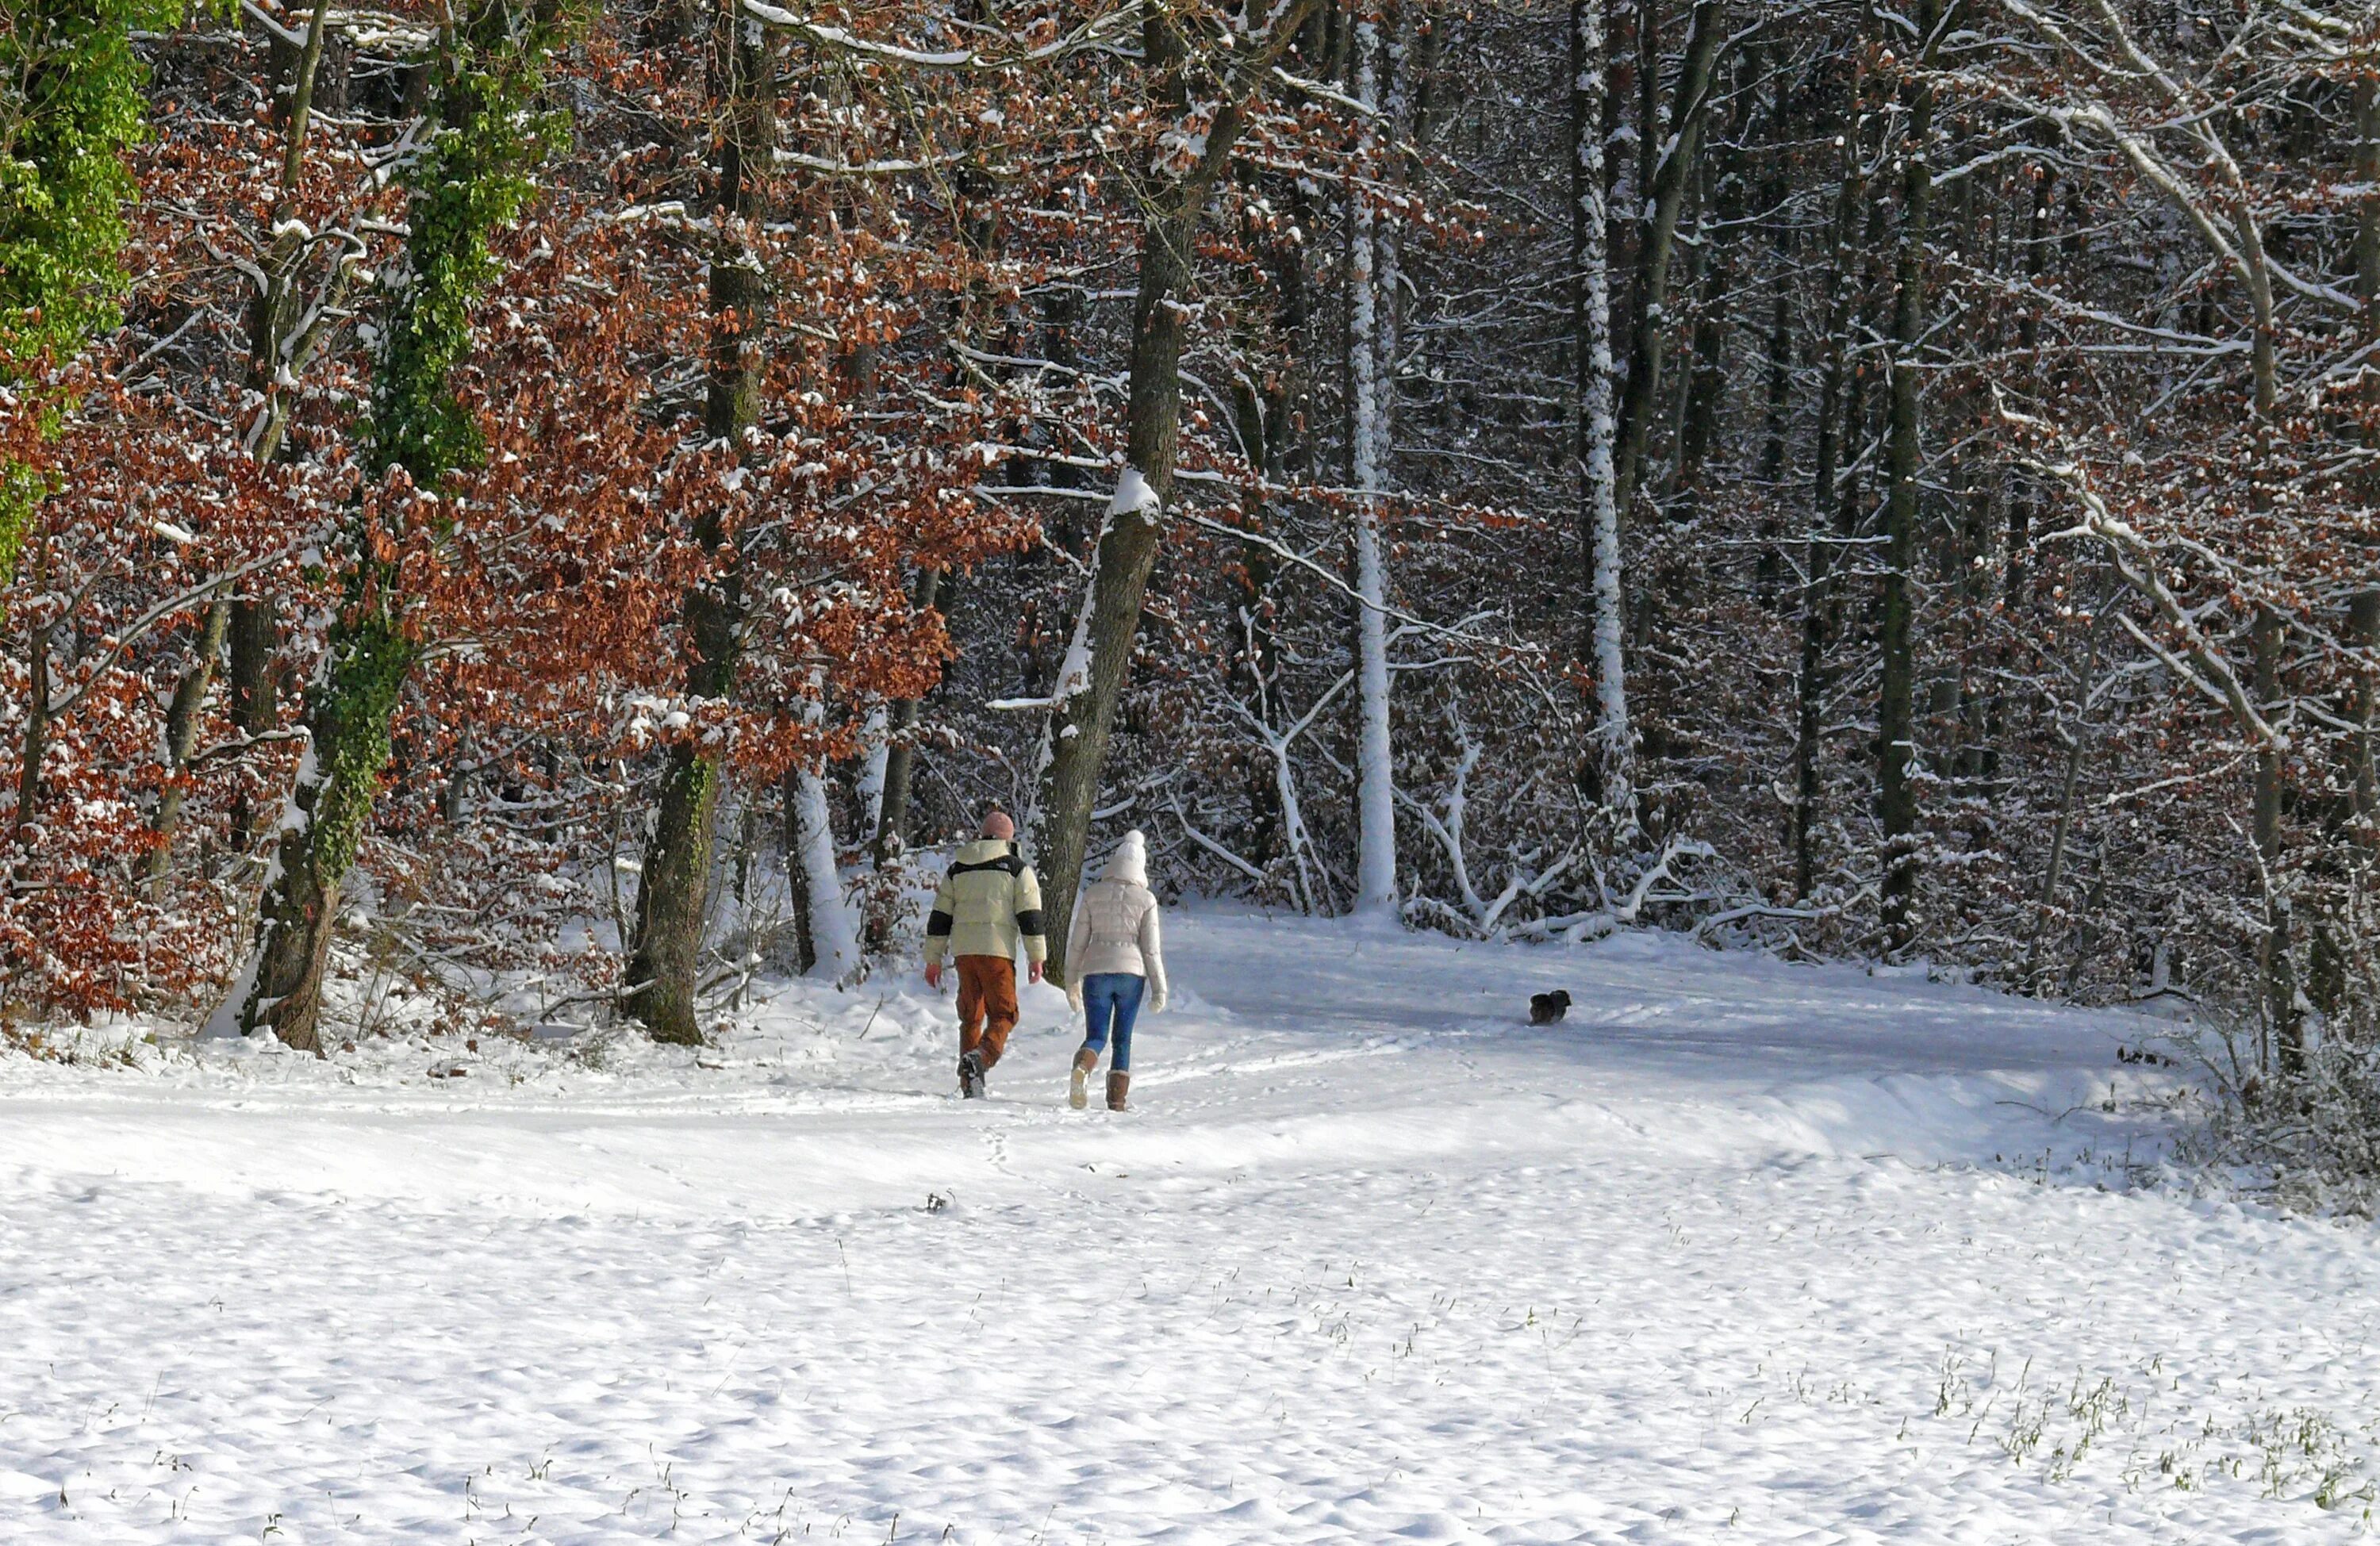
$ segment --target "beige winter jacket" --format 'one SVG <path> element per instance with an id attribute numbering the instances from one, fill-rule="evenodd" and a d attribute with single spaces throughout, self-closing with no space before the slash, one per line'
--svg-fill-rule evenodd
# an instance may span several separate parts
<path id="1" fill-rule="evenodd" d="M 936 895 L 927 930 L 926 954 L 929 964 L 939 964 L 948 956 L 989 956 L 1013 960 L 1020 942 L 1029 961 L 1041 962 L 1048 956 L 1038 879 L 1010 841 L 987 838 L 969 842 L 957 851 Z"/>
<path id="2" fill-rule="evenodd" d="M 1077 900 L 1069 933 L 1065 960 L 1069 999 L 1079 1011 L 1082 979 L 1094 973 L 1125 973 L 1145 977 L 1148 986 L 1147 1009 L 1151 1013 L 1162 1012 L 1169 994 L 1162 956 L 1159 905 L 1147 882 L 1145 844 L 1138 831 L 1130 832 L 1105 868 L 1102 878 L 1085 889 Z"/>

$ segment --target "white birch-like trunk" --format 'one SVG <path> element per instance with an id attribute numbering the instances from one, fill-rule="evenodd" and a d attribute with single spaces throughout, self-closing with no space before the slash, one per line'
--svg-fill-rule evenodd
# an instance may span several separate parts
<path id="1" fill-rule="evenodd" d="M 1624 622 L 1615 450 L 1617 432 L 1607 232 L 1606 174 L 1601 131 L 1606 79 L 1604 23 L 1601 0 L 1574 0 L 1579 32 L 1577 155 L 1579 163 L 1578 260 L 1584 330 L 1581 380 L 1583 515 L 1591 537 L 1593 571 L 1593 650 L 1597 693 L 1595 736 L 1602 772 L 1604 806 L 1621 840 L 1634 835 L 1637 824 L 1633 776 L 1633 738 L 1627 702 L 1623 649 Z"/>
<path id="2" fill-rule="evenodd" d="M 862 731 L 863 755 L 860 774 L 855 785 L 863 837 L 872 837 L 881 823 L 890 747 L 890 707 L 880 704 L 871 710 Z"/>
<path id="3" fill-rule="evenodd" d="M 832 980 L 840 984 L 851 978 L 861 961 L 856 927 L 844 895 L 826 782 L 816 770 L 805 767 L 795 772 L 794 813 L 803 884 L 807 886 L 811 939 L 818 967 Z"/>
<path id="4" fill-rule="evenodd" d="M 1353 269 L 1350 360 L 1354 392 L 1353 459 L 1356 497 L 1354 586 L 1358 601 L 1358 797 L 1359 849 L 1355 912 L 1360 916 L 1395 918 L 1399 908 L 1389 670 L 1385 624 L 1386 569 L 1380 537 L 1379 501 L 1389 428 L 1382 384 L 1377 262 L 1378 223 L 1371 199 L 1360 181 L 1376 172 L 1379 162 L 1377 133 L 1367 121 L 1350 188 Z M 1378 101 L 1378 57 L 1382 44 L 1377 24 L 1367 20 L 1359 26 L 1358 97 L 1369 107 Z"/>

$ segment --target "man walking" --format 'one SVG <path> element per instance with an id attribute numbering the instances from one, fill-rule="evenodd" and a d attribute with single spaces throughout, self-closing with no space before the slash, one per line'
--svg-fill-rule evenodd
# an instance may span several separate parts
<path id="1" fill-rule="evenodd" d="M 956 955 L 961 1045 L 958 1070 L 963 1096 L 972 1099 L 983 1096 L 986 1073 L 998 1062 L 1018 1018 L 1014 955 L 1021 939 L 1027 959 L 1029 981 L 1042 979 L 1047 950 L 1038 876 L 1017 852 L 1013 820 L 996 810 L 983 820 L 980 838 L 959 848 L 939 888 L 928 924 L 925 975 L 929 987 L 940 988 L 946 955 Z"/>

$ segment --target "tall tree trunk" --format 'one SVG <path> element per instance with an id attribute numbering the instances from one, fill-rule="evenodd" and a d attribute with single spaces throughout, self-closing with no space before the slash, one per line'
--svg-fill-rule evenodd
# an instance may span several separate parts
<path id="1" fill-rule="evenodd" d="M 880 813 L 873 837 L 872 862 L 879 870 L 886 867 L 905 850 L 914 771 L 916 730 L 920 717 L 920 701 L 905 698 L 893 704 L 887 729 L 888 742 Z M 914 579 L 912 604 L 920 610 L 936 606 L 944 577 L 939 570 L 924 569 Z"/>
<path id="2" fill-rule="evenodd" d="M 2014 678 L 2022 625 L 2032 585 L 2030 552 L 2034 509 L 2039 496 L 2036 482 L 2028 477 L 2014 478 L 2007 491 L 2006 555 L 2000 669 L 1990 690 L 1983 777 L 1996 785 L 2000 778 L 2002 743 L 2006 730 L 2007 681 Z M 2022 244 L 2027 282 L 2037 284 L 2046 268 L 2049 248 L 2046 174 L 2029 167 L 2019 185 L 2027 206 Z M 2040 370 L 2038 317 L 2034 308 L 2020 308 L 2017 322 L 2019 359 L 2032 363 L 2037 382 Z"/>
<path id="3" fill-rule="evenodd" d="M 2304 1043 L 2293 955 L 2291 904 L 2287 878 L 2282 872 L 2283 845 L 2282 820 L 2284 757 L 2269 737 L 2259 741 L 2253 787 L 2253 839 L 2263 872 L 2267 929 L 2260 948 L 2266 1023 L 2270 1028 L 2284 1073 L 2302 1072 Z M 2271 721 L 2281 698 L 2281 664 L 2288 633 L 2284 618 L 2273 606 L 2258 605 L 2252 625 L 2254 690 L 2258 711 Z"/>
<path id="4" fill-rule="evenodd" d="M 1823 345 L 1826 352 L 1820 384 L 1809 541 L 1805 545 L 1805 582 L 1802 600 L 1801 652 L 1797 669 L 1794 802 L 1790 827 L 1796 900 L 1808 900 L 1815 886 L 1815 835 L 1820 792 L 1819 769 L 1835 556 L 1828 526 L 1847 537 L 1849 501 L 1838 499 L 1838 470 L 1842 441 L 1863 419 L 1862 378 L 1851 373 L 1851 331 L 1855 296 L 1853 239 L 1865 193 L 1864 163 L 1857 131 L 1864 81 L 1854 71 L 1841 129 L 1842 166 L 1828 243 Z M 1847 377 L 1851 402 L 1843 405 Z"/>
<path id="5" fill-rule="evenodd" d="M 193 646 L 193 662 L 177 680 L 166 717 L 163 751 L 164 781 L 152 826 L 156 840 L 145 864 L 153 895 L 162 896 L 171 870 L 173 840 L 185 798 L 184 774 L 195 745 L 204 703 L 229 623 L 231 602 L 219 599 L 209 605 Z"/>
<path id="6" fill-rule="evenodd" d="M 1273 17 L 1267 39 L 1233 50 L 1229 63 L 1237 94 L 1214 106 L 1198 163 L 1178 177 L 1154 172 L 1142 197 L 1142 235 L 1126 405 L 1126 466 L 1098 545 L 1087 609 L 1058 682 L 1050 732 L 1052 750 L 1039 803 L 1046 836 L 1042 863 L 1044 908 L 1053 980 L 1066 982 L 1063 949 L 1089 835 L 1089 822 L 1116 706 L 1126 680 L 1146 585 L 1160 545 L 1162 512 L 1172 492 L 1180 412 L 1180 365 L 1189 317 L 1191 244 L 1208 199 L 1247 119 L 1251 98 L 1296 37 L 1316 0 L 1292 0 Z M 1151 107 L 1160 121 L 1178 121 L 1189 113 L 1190 42 L 1163 3 L 1151 3 L 1143 18 L 1143 63 Z"/>
<path id="7" fill-rule="evenodd" d="M 1888 494 L 1886 507 L 1885 558 L 1880 644 L 1882 662 L 1876 752 L 1883 867 L 1880 911 L 1888 953 L 1907 948 L 1918 924 L 1913 912 L 1919 864 L 1915 754 L 1913 605 L 1923 453 L 1919 362 L 1925 327 L 1925 248 L 1932 185 L 1929 152 L 1935 93 L 1927 77 L 1940 16 L 1937 0 L 1921 0 L 1913 16 L 1923 46 L 1902 88 L 1910 119 L 1901 154 L 1902 184 L 1893 349 L 1889 361 Z"/>
<path id="8" fill-rule="evenodd" d="M 436 131 L 419 166 L 408 253 L 414 279 L 392 317 L 379 364 L 370 464 L 375 472 L 400 465 L 426 490 L 476 451 L 450 380 L 453 317 L 467 316 L 478 296 L 475 256 L 515 207 L 511 193 L 537 148 L 523 126 L 555 18 L 544 0 L 523 14 L 490 0 L 446 31 L 436 70 Z M 419 651 L 394 572 L 374 554 L 370 532 L 355 533 L 345 607 L 333 624 L 320 674 L 308 697 L 309 744 L 282 821 L 273 872 L 261 904 L 255 951 L 208 1027 L 250 1033 L 268 1027 L 292 1048 L 319 1051 L 322 988 L 341 890 L 369 823 L 390 752 L 392 720 Z M 434 199 L 446 218 L 428 219 L 422 210 Z"/>
<path id="9" fill-rule="evenodd" d="M 233 727 L 242 737 L 251 740 L 275 730 L 279 720 L 279 696 L 277 678 L 278 624 L 276 606 L 269 594 L 235 598 L 230 604 L 228 622 L 227 706 Z M 251 803 L 244 784 L 236 799 L 232 815 L 236 839 L 244 851 L 260 836 L 266 818 Z"/>
<path id="10" fill-rule="evenodd" d="M 1738 89 L 1736 113 L 1721 143 L 1703 158 L 1696 220 L 1697 244 L 1694 315 L 1677 441 L 1674 487 L 1678 496 L 1677 517 L 1689 520 L 1699 510 L 1708 459 L 1720 441 L 1728 382 L 1726 356 L 1730 332 L 1738 233 L 1744 221 L 1743 143 L 1754 132 L 1755 92 Z M 1755 44 L 1729 64 L 1731 79 L 1758 80 L 1762 72 L 1760 52 Z"/>
<path id="11" fill-rule="evenodd" d="M 865 834 L 871 844 L 881 821 L 885 779 L 890 760 L 891 707 L 880 703 L 871 708 L 861 729 L 861 752 L 851 787 L 854 834 Z"/>
<path id="12" fill-rule="evenodd" d="M 841 887 L 837 845 L 832 825 L 832 805 L 823 778 L 816 767 L 797 765 L 787 781 L 788 820 L 794 824 L 796 866 L 792 874 L 804 900 L 811 960 L 804 970 L 825 966 L 829 979 L 840 984 L 856 971 L 861 961 L 859 944 Z"/>
<path id="13" fill-rule="evenodd" d="M 2354 815 L 2367 823 L 2380 817 L 2380 769 L 2375 767 L 2375 735 L 2380 735 L 2380 591 L 2367 590 L 2353 596 L 2349 607 L 2347 642 L 2359 657 L 2352 668 L 2355 731 L 2350 751 Z"/>
<path id="14" fill-rule="evenodd" d="M 328 6 L 316 5 L 301 44 L 287 60 L 288 80 L 273 93 L 274 111 L 285 137 L 273 216 L 274 231 L 257 291 L 251 300 L 248 385 L 261 402 L 248 435 L 250 454 L 261 464 L 279 456 L 294 401 L 295 364 L 289 353 L 300 322 L 296 286 L 298 269 L 306 250 L 302 226 L 294 222 L 318 74 L 328 32 Z M 176 683 L 166 731 L 165 781 L 152 824 L 157 839 L 147 868 L 152 886 L 162 889 L 170 870 L 173 842 L 185 803 L 181 771 L 192 749 L 201 708 L 213 679 L 235 610 L 247 612 L 240 637 L 273 629 L 273 615 L 266 604 L 234 598 L 211 604 L 192 661 Z M 273 53 L 277 64 L 288 50 L 276 34 Z M 277 642 L 268 639 L 264 654 L 268 661 Z"/>
<path id="15" fill-rule="evenodd" d="M 717 230 L 710 268 L 709 306 L 712 320 L 705 425 L 710 436 L 740 450 L 760 417 L 768 283 L 747 233 L 766 212 L 766 184 L 775 148 L 773 53 L 770 39 L 729 6 L 713 18 L 709 91 L 724 121 L 715 170 Z M 638 895 L 636 940 L 625 975 L 629 1009 L 658 1041 L 692 1045 L 701 1040 L 696 1006 L 722 769 L 717 758 L 682 742 L 669 755 Z M 730 537 L 710 520 L 695 536 L 720 563 L 717 575 L 689 591 L 682 610 L 689 650 L 686 690 L 690 698 L 724 698 L 733 691 L 743 603 Z"/>
<path id="16" fill-rule="evenodd" d="M 1669 324 L 1666 308 L 1670 272 L 1679 218 L 1699 153 L 1715 61 L 1726 38 L 1726 0 L 1696 0 L 1668 117 L 1668 130 L 1651 169 L 1639 244 L 1631 362 L 1620 410 L 1614 480 L 1616 504 L 1623 522 L 1631 513 L 1658 392 Z"/>
<path id="17" fill-rule="evenodd" d="M 2073 828 L 2076 801 L 2087 744 L 2091 699 L 2095 692 L 2098 664 L 2105 630 L 2113 614 L 2112 593 L 2100 597 L 2090 634 L 2074 723 L 2068 731 L 2067 755 L 2042 886 L 2035 906 L 2035 921 L 2028 939 L 2020 986 L 2030 993 L 2038 980 L 2040 953 L 2054 907 Z"/>
<path id="18" fill-rule="evenodd" d="M 1626 627 L 1616 461 L 1617 432 L 1608 246 L 1609 200 L 1604 127 L 1609 106 L 1603 0 L 1572 0 L 1570 14 L 1572 187 L 1574 361 L 1577 376 L 1580 545 L 1590 602 L 1585 654 L 1594 668 L 1597 694 L 1594 737 L 1595 796 L 1614 834 L 1615 844 L 1633 839 L 1637 824 L 1624 651 Z"/>
<path id="19" fill-rule="evenodd" d="M 319 1051 L 322 986 L 342 888 L 367 829 L 391 743 L 391 722 L 419 649 L 383 601 L 367 598 L 356 602 L 351 616 L 334 627 L 322 676 L 311 694 L 307 722 L 310 743 L 300 767 L 277 842 L 276 873 L 261 902 L 256 954 L 211 1028 L 231 1022 L 244 1034 L 269 1028 L 295 1050 Z"/>
<path id="20" fill-rule="evenodd" d="M 1385 489 L 1385 459 L 1391 434 L 1382 381 L 1381 298 L 1376 263 L 1381 236 L 1369 193 L 1363 184 L 1380 173 L 1378 136 L 1366 122 L 1348 189 L 1352 251 L 1350 351 L 1353 473 L 1358 494 L 1354 513 L 1353 585 L 1357 614 L 1357 764 L 1358 860 L 1356 913 L 1393 920 L 1399 908 L 1389 666 L 1384 610 L 1387 596 L 1378 494 Z M 1356 96 L 1367 108 L 1378 105 L 1381 40 L 1378 23 L 1366 18 L 1357 24 Z"/>
<path id="21" fill-rule="evenodd" d="M 2380 88 L 2368 70 L 2358 74 L 2352 98 L 2358 137 L 2355 163 L 2360 187 L 2356 248 L 2356 295 L 2362 304 L 2362 331 L 2367 343 L 2380 342 Z M 2359 591 L 2350 601 L 2349 641 L 2363 653 L 2359 670 L 2359 733 L 2351 755 L 2357 815 L 2367 821 L 2380 819 L 2380 768 L 2375 768 L 2375 736 L 2380 731 L 2380 586 Z M 2380 395 L 2380 385 L 2366 389 Z"/>
<path id="22" fill-rule="evenodd" d="M 1789 191 L 1781 162 L 1763 187 L 1762 207 L 1770 211 L 1772 258 L 1779 278 L 1774 284 L 1764 349 L 1763 439 L 1756 469 L 1763 506 L 1755 571 L 1755 596 L 1762 607 L 1774 610 L 1779 604 L 1785 569 L 1779 544 L 1784 474 L 1787 460 L 1794 346 L 1790 288 L 1782 280 L 1793 255 L 1795 226 L 1784 211 Z M 1774 118 L 1781 126 L 1784 115 L 1781 102 Z"/>

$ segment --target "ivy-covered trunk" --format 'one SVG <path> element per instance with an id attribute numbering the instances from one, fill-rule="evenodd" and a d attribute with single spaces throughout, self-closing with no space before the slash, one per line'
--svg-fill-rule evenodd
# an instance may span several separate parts
<path id="1" fill-rule="evenodd" d="M 488 239 L 517 214 L 534 188 L 527 174 L 540 157 L 542 127 L 529 110 L 555 17 L 548 0 L 523 17 L 504 0 L 486 0 L 464 12 L 443 38 L 435 77 L 434 135 L 410 172 L 408 271 L 399 284 L 381 358 L 370 429 L 370 468 L 378 475 L 401 466 L 419 489 L 432 489 L 445 475 L 476 464 L 482 451 L 476 419 L 454 392 L 450 374 L 470 347 L 470 312 L 500 272 Z M 374 555 L 372 535 L 359 522 L 352 540 L 345 605 L 331 629 L 325 660 L 307 697 L 309 744 L 282 825 L 261 912 L 255 952 L 216 1020 L 230 1020 L 244 1035 L 268 1027 L 292 1048 L 319 1051 L 322 984 L 343 887 L 369 823 L 390 752 L 393 718 L 422 646 L 395 568 Z"/>
<path id="2" fill-rule="evenodd" d="M 716 18 L 710 87 L 728 127 L 718 141 L 717 185 L 719 228 L 710 267 L 709 302 L 712 322 L 706 429 L 712 438 L 738 447 L 759 418 L 766 356 L 761 319 L 768 301 L 767 277 L 745 232 L 766 213 L 766 180 L 775 149 L 773 54 L 765 34 L 723 7 Z M 690 1045 L 700 1041 L 696 1008 L 722 771 L 717 758 L 682 743 L 671 754 L 638 888 L 634 948 L 626 974 L 629 1009 L 659 1041 Z M 722 698 L 732 692 L 744 602 L 723 530 L 709 523 L 695 534 L 705 549 L 728 559 L 718 576 L 688 592 L 683 613 L 689 647 L 686 691 L 690 699 Z"/>
<path id="3" fill-rule="evenodd" d="M 307 723 L 310 741 L 276 848 L 273 875 L 262 903 L 257 948 L 238 1009 L 243 1034 L 268 1026 L 294 1049 L 319 1050 L 322 984 L 344 881 L 369 823 L 390 748 L 391 722 L 419 646 L 406 635 L 403 621 L 382 600 L 334 627 L 322 678 L 310 696 Z"/>

